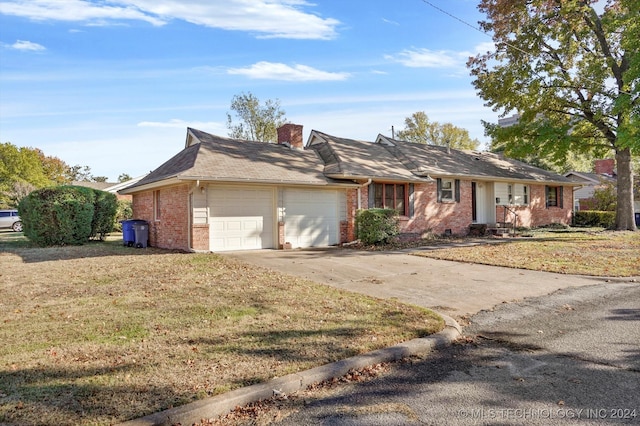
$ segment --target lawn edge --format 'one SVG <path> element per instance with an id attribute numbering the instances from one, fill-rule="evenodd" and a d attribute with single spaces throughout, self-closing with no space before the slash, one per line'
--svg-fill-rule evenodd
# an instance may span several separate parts
<path id="1" fill-rule="evenodd" d="M 304 390 L 310 385 L 343 376 L 351 370 L 356 370 L 380 363 L 396 361 L 410 356 L 424 356 L 436 349 L 449 344 L 461 336 L 462 332 L 461 326 L 451 317 L 436 312 L 445 322 L 445 327 L 440 331 L 426 337 L 418 338 L 389 347 L 380 349 L 364 354 L 355 356 L 300 372 L 273 379 L 266 382 L 245 387 L 219 395 L 169 409 L 119 424 L 118 426 L 169 426 L 179 424 L 192 424 L 200 422 L 204 419 L 210 419 L 219 417 L 228 413 L 239 406 L 244 406 L 250 403 L 270 398 L 277 394 L 284 395 Z"/>

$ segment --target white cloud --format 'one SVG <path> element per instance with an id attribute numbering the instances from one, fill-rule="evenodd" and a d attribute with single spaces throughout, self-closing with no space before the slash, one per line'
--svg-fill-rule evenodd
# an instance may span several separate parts
<path id="1" fill-rule="evenodd" d="M 479 44 L 474 47 L 474 53 L 477 54 L 483 54 L 487 52 L 494 52 L 496 49 L 495 44 L 492 42 L 484 42 Z"/>
<path id="2" fill-rule="evenodd" d="M 28 1 L 18 0 L 11 0 L 0 3 L 0 14 L 24 17 L 37 21 L 46 21 L 50 20 L 95 23 L 107 20 L 140 20 L 148 22 L 154 25 L 163 25 L 166 21 L 150 15 L 140 10 L 124 1 L 124 6 L 115 6 L 113 1 L 97 4 L 84 0 L 32 0 Z"/>
<path id="3" fill-rule="evenodd" d="M 183 120 L 179 119 L 171 119 L 171 120 L 163 122 L 144 121 L 137 124 L 138 127 L 161 128 L 176 128 L 185 129 L 188 127 L 199 129 L 219 130 L 224 129 L 224 125 L 220 123 L 216 122 L 188 121 Z"/>
<path id="4" fill-rule="evenodd" d="M 400 63 L 405 66 L 413 68 L 453 68 L 463 66 L 469 55 L 467 52 L 457 52 L 442 50 L 438 51 L 434 51 L 424 48 L 422 49 L 406 49 L 394 55 L 386 55 L 385 59 L 394 61 Z"/>
<path id="5" fill-rule="evenodd" d="M 385 23 L 390 24 L 396 26 L 400 26 L 400 23 L 396 21 L 391 20 L 384 18 L 382 18 L 382 21 Z"/>
<path id="6" fill-rule="evenodd" d="M 27 51 L 43 51 L 47 49 L 43 46 L 37 43 L 32 42 L 28 41 L 18 40 L 12 46 L 11 44 L 11 48 L 18 50 Z"/>
<path id="7" fill-rule="evenodd" d="M 173 19 L 183 20 L 196 25 L 227 30 L 255 32 L 258 37 L 268 38 L 317 39 L 331 39 L 336 37 L 336 27 L 341 23 L 336 19 L 320 17 L 302 9 L 313 5 L 302 0 L 113 0 L 106 0 L 96 3 L 85 0 L 8 0 L 0 3 L 0 13 L 4 14 L 24 17 L 38 21 L 52 20 L 81 22 L 94 25 L 104 25 L 108 22 L 123 20 L 138 20 L 147 22 L 155 26 L 161 26 Z"/>
<path id="8" fill-rule="evenodd" d="M 346 79 L 351 75 L 347 73 L 334 73 L 323 71 L 304 65 L 296 65 L 292 67 L 285 64 L 262 61 L 245 68 L 233 68 L 228 70 L 228 73 L 234 75 L 243 75 L 253 79 L 263 79 L 293 81 L 341 81 Z"/>

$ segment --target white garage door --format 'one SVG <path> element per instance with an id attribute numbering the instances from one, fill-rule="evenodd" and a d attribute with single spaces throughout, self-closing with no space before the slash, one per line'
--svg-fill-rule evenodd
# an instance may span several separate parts
<path id="1" fill-rule="evenodd" d="M 274 248 L 274 190 L 269 188 L 223 187 L 211 187 L 208 192 L 210 211 L 210 250 L 215 251 L 243 250 L 252 249 Z"/>
<path id="2" fill-rule="evenodd" d="M 327 246 L 339 243 L 338 192 L 334 190 L 317 190 L 285 189 L 284 193 L 285 235 L 285 242 L 290 242 L 293 248 L 300 247 Z"/>

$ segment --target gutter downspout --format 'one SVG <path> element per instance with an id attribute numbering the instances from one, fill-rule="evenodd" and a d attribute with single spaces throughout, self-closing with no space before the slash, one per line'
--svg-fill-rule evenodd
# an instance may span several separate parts
<path id="1" fill-rule="evenodd" d="M 372 179 L 370 177 L 367 182 L 358 187 L 357 192 L 357 196 L 358 200 L 357 201 L 357 208 L 359 211 L 362 207 L 360 206 L 362 205 L 361 200 L 361 193 L 362 189 L 367 187 L 368 186 L 372 183 Z"/>

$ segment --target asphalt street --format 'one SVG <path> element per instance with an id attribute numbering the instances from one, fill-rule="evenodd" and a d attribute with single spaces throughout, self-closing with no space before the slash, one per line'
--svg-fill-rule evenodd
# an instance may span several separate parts
<path id="1" fill-rule="evenodd" d="M 500 305 L 473 315 L 461 341 L 413 362 L 396 365 L 382 377 L 368 382 L 340 386 L 329 392 L 304 394 L 305 401 L 289 406 L 285 402 L 280 413 L 270 414 L 281 425 L 494 425 L 529 424 L 537 425 L 612 424 L 640 424 L 640 282 L 609 283 L 560 289 L 554 293 Z"/>

